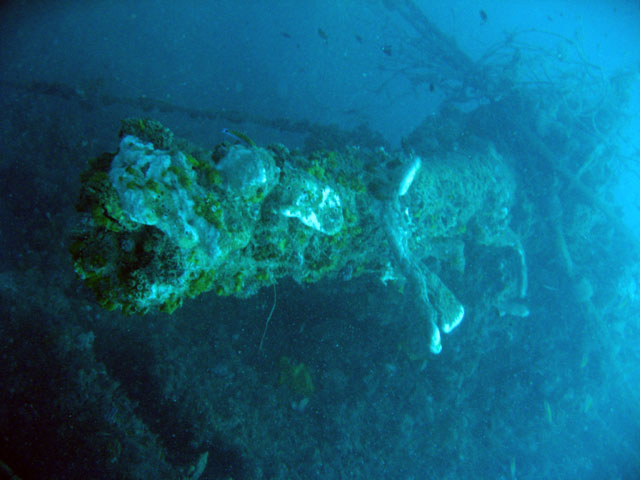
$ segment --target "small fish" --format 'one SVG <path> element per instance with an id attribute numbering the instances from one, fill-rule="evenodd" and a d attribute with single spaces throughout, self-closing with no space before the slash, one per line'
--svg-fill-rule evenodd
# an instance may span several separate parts
<path id="1" fill-rule="evenodd" d="M 356 34 L 355 37 L 356 41 L 361 44 L 363 43 L 363 39 L 360 35 Z"/>
<path id="2" fill-rule="evenodd" d="M 287 32 L 281 32 L 281 35 L 285 38 L 290 39 L 292 38 L 290 34 Z"/>
<path id="3" fill-rule="evenodd" d="M 382 47 L 381 50 L 384 54 L 388 56 L 392 56 L 392 45 L 387 44 Z"/>
<path id="4" fill-rule="evenodd" d="M 309 402 L 309 397 L 303 397 L 299 402 L 293 401 L 292 400 L 291 405 L 292 409 L 298 412 L 303 412 L 308 404 Z"/>
<path id="5" fill-rule="evenodd" d="M 435 88 L 434 84 L 432 83 L 430 83 L 429 86 L 429 90 L 430 92 L 434 92 Z"/>
<path id="6" fill-rule="evenodd" d="M 488 17 L 487 13 L 483 10 L 480 10 L 479 13 L 480 17 L 482 21 L 483 22 L 487 22 L 488 18 Z"/>
<path id="7" fill-rule="evenodd" d="M 582 357 L 581 359 L 580 368 L 582 369 L 586 367 L 587 366 L 589 357 L 587 353 L 585 352 Z"/>
<path id="8" fill-rule="evenodd" d="M 244 133 L 226 128 L 223 128 L 220 132 L 234 139 L 240 143 L 244 143 L 249 147 L 255 147 L 256 145 L 254 141 Z"/>
<path id="9" fill-rule="evenodd" d="M 548 422 L 553 425 L 553 418 L 551 408 L 549 403 L 546 399 L 544 402 L 545 416 Z"/>
<path id="10" fill-rule="evenodd" d="M 318 28 L 317 31 L 318 35 L 326 42 L 328 39 L 329 38 L 327 33 L 321 28 Z"/>

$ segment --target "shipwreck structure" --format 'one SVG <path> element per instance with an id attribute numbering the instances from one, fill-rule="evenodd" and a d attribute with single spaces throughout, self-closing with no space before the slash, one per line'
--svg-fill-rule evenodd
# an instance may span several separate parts
<path id="1" fill-rule="evenodd" d="M 522 299 L 526 294 L 526 272 L 523 252 L 516 235 L 509 227 L 510 212 L 515 196 L 515 181 L 507 164 L 488 141 L 442 156 L 422 156 L 352 147 L 339 151 L 292 152 L 282 144 L 259 147 L 249 140 L 221 144 L 207 150 L 175 137 L 171 131 L 153 120 L 133 119 L 123 122 L 118 151 L 95 158 L 82 178 L 84 184 L 77 209 L 86 215 L 71 247 L 76 271 L 95 292 L 100 305 L 108 309 L 121 309 L 126 313 L 144 313 L 154 308 L 172 313 L 186 299 L 208 291 L 245 298 L 289 275 L 299 282 L 314 282 L 322 278 L 374 272 L 384 283 L 391 282 L 402 292 L 414 298 L 422 315 L 405 320 L 413 323 L 417 350 L 442 351 L 440 332 L 449 333 L 464 319 L 464 307 L 455 294 L 428 265 L 435 262 L 439 269 L 465 275 L 465 245 L 469 242 L 515 249 L 521 259 L 518 272 L 503 287 L 502 294 Z"/>

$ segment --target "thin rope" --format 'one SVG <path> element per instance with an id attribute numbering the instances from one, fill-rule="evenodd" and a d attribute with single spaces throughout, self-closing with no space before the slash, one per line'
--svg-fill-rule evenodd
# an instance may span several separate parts
<path id="1" fill-rule="evenodd" d="M 270 312 L 267 318 L 259 346 L 259 352 L 262 351 L 263 344 L 269 324 L 275 309 L 276 305 L 277 297 L 276 288 L 276 284 L 274 283 L 273 287 L 274 293 L 273 304 Z"/>

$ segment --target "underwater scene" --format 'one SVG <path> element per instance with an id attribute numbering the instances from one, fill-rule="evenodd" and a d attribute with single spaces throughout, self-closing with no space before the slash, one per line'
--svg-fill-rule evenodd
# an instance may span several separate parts
<path id="1" fill-rule="evenodd" d="M 574 1 L 266 0 L 13 1 L 0 5 L 0 405 L 0 477 L 15 479 L 326 480 L 439 480 L 640 479 L 640 3 L 629 0 Z"/>

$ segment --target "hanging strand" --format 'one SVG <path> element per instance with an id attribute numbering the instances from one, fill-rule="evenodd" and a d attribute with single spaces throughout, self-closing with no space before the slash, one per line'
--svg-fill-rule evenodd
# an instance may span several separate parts
<path id="1" fill-rule="evenodd" d="M 259 352 L 262 351 L 263 344 L 269 324 L 275 309 L 277 298 L 276 285 L 274 282 L 273 289 L 274 295 L 273 300 L 273 304 L 270 312 L 267 318 L 261 339 L 259 346 Z"/>

